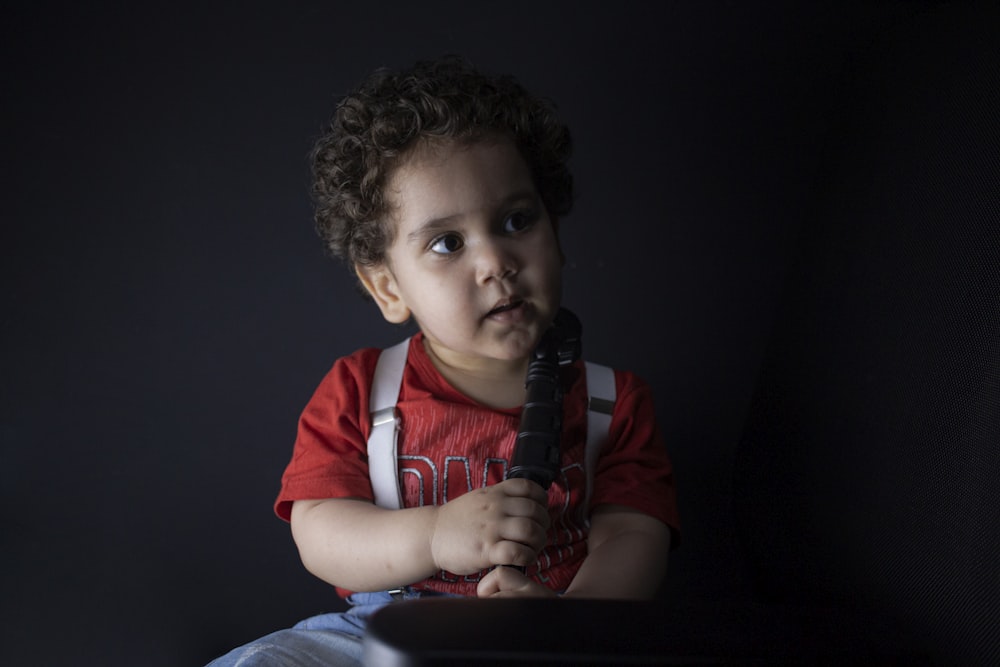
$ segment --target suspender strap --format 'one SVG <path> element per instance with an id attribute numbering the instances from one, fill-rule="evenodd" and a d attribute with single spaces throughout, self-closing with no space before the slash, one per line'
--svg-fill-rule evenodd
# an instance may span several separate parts
<path id="1" fill-rule="evenodd" d="M 397 462 L 397 439 L 400 423 L 397 404 L 410 343 L 408 339 L 382 351 L 377 362 L 372 384 L 369 404 L 372 426 L 367 445 L 370 478 L 377 506 L 389 509 L 403 508 Z M 616 397 L 614 369 L 585 361 L 587 386 L 589 398 L 586 448 L 585 446 L 586 492 L 583 510 L 588 513 L 596 465 L 602 445 L 608 436 Z"/>
<path id="2" fill-rule="evenodd" d="M 369 406 L 372 422 L 372 427 L 367 446 L 370 476 L 376 506 L 397 510 L 403 506 L 397 471 L 397 438 L 400 422 L 396 404 L 398 400 L 410 342 L 408 338 L 403 341 L 381 352 L 376 367 L 372 383 Z"/>
<path id="3" fill-rule="evenodd" d="M 608 437 L 616 398 L 616 387 L 614 369 L 585 361 L 587 387 L 589 399 L 588 408 L 587 435 L 585 454 L 586 490 L 582 509 L 588 516 L 590 512 L 590 505 L 597 462 L 601 447 Z"/>

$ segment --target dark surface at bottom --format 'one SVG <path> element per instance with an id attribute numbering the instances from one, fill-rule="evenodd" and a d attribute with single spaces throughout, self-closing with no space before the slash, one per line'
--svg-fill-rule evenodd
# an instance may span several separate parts
<path id="1" fill-rule="evenodd" d="M 561 600 L 418 600 L 391 605 L 373 616 L 365 642 L 366 664 L 383 666 L 450 665 L 462 664 L 687 665 L 923 665 L 930 664 L 914 646 L 886 624 L 852 610 L 812 609 L 743 604 L 672 607 L 662 602 Z"/>

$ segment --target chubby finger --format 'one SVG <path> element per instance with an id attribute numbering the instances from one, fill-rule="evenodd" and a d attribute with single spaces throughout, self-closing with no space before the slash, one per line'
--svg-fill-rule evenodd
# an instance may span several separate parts
<path id="1" fill-rule="evenodd" d="M 506 568 L 502 566 L 493 569 L 481 579 L 477 586 L 477 597 L 482 598 L 491 597 L 500 591 L 500 584 L 498 571 Z"/>
<path id="2" fill-rule="evenodd" d="M 529 480 L 521 478 L 512 478 L 499 483 L 496 487 L 502 487 L 506 495 L 514 497 L 520 497 L 529 498 L 539 503 L 546 504 L 548 499 L 548 492 L 538 484 Z"/>
<path id="3" fill-rule="evenodd" d="M 492 597 L 504 592 L 509 592 L 525 586 L 530 580 L 518 569 L 506 566 L 498 566 L 481 579 L 477 587 L 477 597 Z"/>
<path id="4" fill-rule="evenodd" d="M 533 563 L 536 559 L 537 550 L 530 546 L 519 542 L 507 540 L 496 542 L 489 550 L 488 557 L 491 566 L 509 565 L 513 565 L 525 567 Z"/>
<path id="5" fill-rule="evenodd" d="M 554 597 L 555 593 L 529 578 L 520 571 L 510 567 L 497 567 L 485 576 L 477 586 L 477 596 L 481 598 L 490 597 Z"/>
<path id="6" fill-rule="evenodd" d="M 519 543 L 529 547 L 534 554 L 541 550 L 547 542 L 547 526 L 532 519 L 520 517 L 509 517 L 498 523 L 498 537 L 503 540 Z"/>
<path id="7" fill-rule="evenodd" d="M 550 526 L 551 520 L 547 506 L 532 499 L 520 497 L 513 497 L 506 500 L 504 507 L 504 512 L 508 517 L 515 518 L 519 518 L 531 521 L 546 529 Z"/>

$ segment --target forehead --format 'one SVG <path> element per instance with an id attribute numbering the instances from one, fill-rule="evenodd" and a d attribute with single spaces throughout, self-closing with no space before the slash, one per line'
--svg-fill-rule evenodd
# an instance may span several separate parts
<path id="1" fill-rule="evenodd" d="M 497 205 L 513 196 L 528 194 L 535 196 L 535 189 L 530 168 L 513 141 L 505 137 L 492 137 L 473 141 L 443 140 L 423 141 L 409 151 L 391 174 L 386 184 L 386 196 L 391 208 L 392 216 L 399 223 L 414 222 L 413 218 L 426 219 L 460 215 Z"/>

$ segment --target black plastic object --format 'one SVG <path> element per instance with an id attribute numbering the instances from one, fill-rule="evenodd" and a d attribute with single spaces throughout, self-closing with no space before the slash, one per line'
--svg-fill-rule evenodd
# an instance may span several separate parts
<path id="1" fill-rule="evenodd" d="M 558 312 L 551 327 L 545 332 L 529 364 L 526 380 L 526 397 L 508 478 L 527 478 L 547 489 L 558 474 L 560 467 L 560 435 L 562 427 L 562 392 L 559 367 L 571 363 L 581 356 L 581 325 L 579 319 L 571 312 L 562 307 Z"/>

